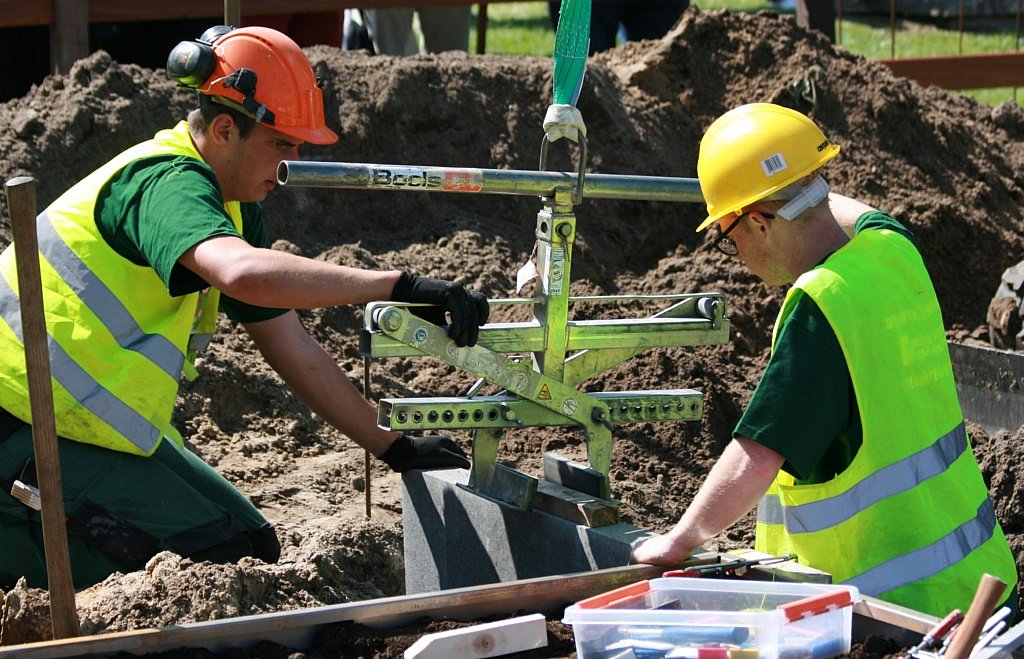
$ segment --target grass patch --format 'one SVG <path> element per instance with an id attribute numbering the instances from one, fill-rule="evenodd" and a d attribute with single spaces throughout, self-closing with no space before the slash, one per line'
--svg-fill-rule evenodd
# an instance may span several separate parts
<path id="1" fill-rule="evenodd" d="M 960 35 L 956 19 L 910 20 L 896 18 L 895 57 L 914 57 L 938 55 L 1010 52 L 1017 48 L 1014 19 L 965 19 L 964 34 Z M 549 20 L 547 2 L 501 2 L 488 5 L 488 22 L 486 52 L 490 54 L 524 55 L 552 57 L 554 44 L 554 31 Z M 846 16 L 837 28 L 837 38 L 841 35 L 841 46 L 869 59 L 890 58 L 893 45 L 888 16 L 855 16 Z M 701 0 L 695 3 L 704 10 L 723 8 L 739 12 L 753 12 L 774 8 L 767 0 Z M 982 102 L 994 105 L 1015 97 L 1012 87 L 962 91 Z M 470 41 L 471 48 L 475 50 L 476 38 L 476 22 L 474 18 Z M 1016 96 L 1017 103 L 1024 103 L 1024 90 L 1018 89 Z"/>
<path id="2" fill-rule="evenodd" d="M 1013 19 L 1006 21 L 965 21 L 964 33 L 959 32 L 955 18 L 931 21 L 896 19 L 894 38 L 888 17 L 868 16 L 844 18 L 842 25 L 842 46 L 869 59 L 885 59 L 893 57 L 903 58 L 966 54 L 1012 52 L 1016 47 Z M 987 88 L 959 92 L 994 106 L 1015 96 L 1013 88 Z M 1019 89 L 1016 98 L 1018 102 L 1024 101 L 1024 94 Z"/>
<path id="3" fill-rule="evenodd" d="M 550 21 L 546 2 L 503 2 L 488 5 L 487 11 L 488 21 L 486 36 L 486 53 L 491 54 L 516 55 L 527 55 L 549 57 L 553 55 L 555 34 Z M 475 4 L 470 39 L 471 49 L 475 50 L 477 41 L 476 14 L 480 6 Z"/>

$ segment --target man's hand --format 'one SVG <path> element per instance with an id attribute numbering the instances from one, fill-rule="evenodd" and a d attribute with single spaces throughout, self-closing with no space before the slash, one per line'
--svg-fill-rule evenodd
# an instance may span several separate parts
<path id="1" fill-rule="evenodd" d="M 669 534 L 663 535 L 654 535 L 638 541 L 633 545 L 629 562 L 632 564 L 641 563 L 674 567 L 679 565 L 689 557 L 694 547 L 684 547 Z"/>
<path id="2" fill-rule="evenodd" d="M 470 463 L 461 449 L 449 436 L 427 436 L 420 438 L 412 438 L 402 433 L 380 458 L 393 470 L 400 473 L 415 469 L 470 468 Z"/>
<path id="3" fill-rule="evenodd" d="M 476 345 L 480 327 L 486 323 L 489 315 L 489 306 L 486 298 L 483 294 L 465 289 L 462 285 L 450 281 L 424 278 L 403 272 L 396 283 L 392 293 L 392 299 L 396 301 L 433 304 L 437 307 L 411 307 L 410 312 L 427 321 L 440 326 L 447 325 L 446 311 L 450 315 L 451 323 L 448 329 L 448 334 L 459 347 Z"/>

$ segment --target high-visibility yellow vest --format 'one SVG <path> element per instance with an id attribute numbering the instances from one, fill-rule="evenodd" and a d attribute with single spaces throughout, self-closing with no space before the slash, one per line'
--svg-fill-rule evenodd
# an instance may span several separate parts
<path id="1" fill-rule="evenodd" d="M 202 161 L 183 120 L 173 129 L 161 131 L 150 140 L 127 149 L 67 191 L 37 216 L 40 262 L 57 430 L 62 437 L 133 454 L 151 455 L 165 436 L 181 444 L 183 439 L 170 422 L 182 374 L 194 375 L 193 358 L 208 344 L 215 328 L 219 292 L 213 289 L 172 298 L 153 268 L 134 264 L 108 246 L 93 218 L 98 194 L 130 162 L 161 155 L 183 156 Z M 0 254 L 0 405 L 22 420 L 31 421 L 13 243 Z M 242 220 L 238 201 L 224 204 L 238 232 L 242 232 Z"/>
<path id="2" fill-rule="evenodd" d="M 967 609 L 983 573 L 993 574 L 1013 587 L 1017 580 L 1016 566 L 970 446 L 956 392 L 938 301 L 919 252 L 908 239 L 888 230 L 864 230 L 819 266 L 801 276 L 786 297 L 776 324 L 776 331 L 789 315 L 799 290 L 812 298 L 834 329 L 849 368 L 863 429 L 863 443 L 850 465 L 833 479 L 820 484 L 797 485 L 791 476 L 782 471 L 758 508 L 756 548 L 772 554 L 796 552 L 800 562 L 831 573 L 835 581 L 857 586 L 861 593 L 942 617 L 954 608 Z"/>

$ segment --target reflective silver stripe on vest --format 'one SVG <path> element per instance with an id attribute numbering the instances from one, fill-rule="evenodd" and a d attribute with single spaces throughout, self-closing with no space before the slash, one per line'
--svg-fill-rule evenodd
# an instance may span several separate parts
<path id="1" fill-rule="evenodd" d="M 49 334 L 47 338 L 52 377 L 74 397 L 80 404 L 106 423 L 144 453 L 149 454 L 161 437 L 161 431 L 101 385 L 77 364 Z M 19 299 L 4 277 L 0 275 L 0 315 L 22 343 L 24 342 Z"/>
<path id="2" fill-rule="evenodd" d="M 47 213 L 39 214 L 37 225 L 40 251 L 64 282 L 101 321 L 122 348 L 136 352 L 148 359 L 175 381 L 179 380 L 185 355 L 163 335 L 145 333 L 120 300 L 114 294 L 67 245 L 55 230 Z"/>
<path id="3" fill-rule="evenodd" d="M 857 587 L 861 593 L 876 597 L 902 586 L 928 578 L 957 563 L 992 537 L 995 529 L 996 519 L 991 501 L 987 496 L 979 507 L 975 517 L 967 521 L 942 538 L 932 544 L 889 560 L 843 582 Z"/>
<path id="4" fill-rule="evenodd" d="M 779 525 L 783 523 L 783 511 L 779 495 L 775 494 L 765 494 L 760 501 L 758 505 L 756 522 L 760 524 L 766 524 Z"/>
<path id="5" fill-rule="evenodd" d="M 199 333 L 197 334 L 192 334 L 189 341 L 189 349 L 195 352 L 196 355 L 201 355 L 207 350 L 209 345 L 212 341 L 213 333 Z"/>
<path id="6" fill-rule="evenodd" d="M 0 316 L 12 330 L 21 342 L 24 344 L 23 335 L 23 330 L 21 321 L 20 300 L 8 283 L 7 278 L 0 273 Z"/>
<path id="7" fill-rule="evenodd" d="M 912 489 L 925 481 L 946 471 L 967 448 L 967 437 L 964 424 L 962 423 L 930 446 L 897 462 L 887 466 L 868 476 L 843 493 L 826 499 L 796 506 L 784 506 L 784 522 L 788 533 L 792 534 L 816 532 L 836 526 L 882 500 Z"/>

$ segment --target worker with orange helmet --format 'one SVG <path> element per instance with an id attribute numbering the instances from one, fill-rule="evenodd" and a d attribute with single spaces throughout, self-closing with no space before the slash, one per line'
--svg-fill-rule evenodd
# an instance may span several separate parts
<path id="1" fill-rule="evenodd" d="M 273 563 L 281 552 L 275 530 L 250 501 L 188 449 L 171 421 L 181 376 L 196 377 L 197 359 L 214 334 L 218 309 L 243 326 L 271 366 L 309 408 L 396 471 L 470 466 L 459 446 L 448 436 L 413 437 L 378 428 L 375 409 L 301 325 L 294 309 L 363 303 L 386 299 L 435 305 L 415 309 L 440 325 L 450 313 L 449 335 L 459 345 L 473 345 L 489 313 L 486 298 L 457 284 L 396 271 L 371 271 L 328 263 L 270 249 L 259 204 L 275 186 L 278 162 L 297 158 L 301 144 L 327 145 L 339 139 L 326 124 L 321 87 L 300 48 L 284 34 L 261 26 L 235 29 L 222 25 L 176 47 L 168 58 L 167 75 L 198 93 L 199 107 L 177 126 L 123 152 L 65 192 L 38 216 L 39 244 L 69 544 L 75 587 L 89 586 L 112 573 L 140 569 L 156 552 L 168 550 L 196 560 L 230 562 L 249 555 Z M 12 244 L 0 256 L 0 538 L 0 588 L 11 588 L 22 575 L 34 587 L 47 585 L 39 513 L 29 492 L 35 486 L 26 367 Z"/>
<path id="2" fill-rule="evenodd" d="M 800 562 L 831 573 L 835 581 L 857 586 L 860 592 L 938 616 L 969 606 L 982 574 L 991 573 L 1010 585 L 1007 604 L 1016 607 L 1016 567 L 970 445 L 956 391 L 938 300 L 912 233 L 894 218 L 861 202 L 831 192 L 820 170 L 840 151 L 807 116 L 776 104 L 754 103 L 731 110 L 712 123 L 701 141 L 697 169 L 709 216 L 697 230 L 717 224 L 716 249 L 739 258 L 769 286 L 791 285 L 775 324 L 770 361 L 725 450 L 685 513 L 669 532 L 639 540 L 632 549 L 633 562 L 674 565 L 758 506 L 755 548 L 773 555 L 795 553 Z"/>

